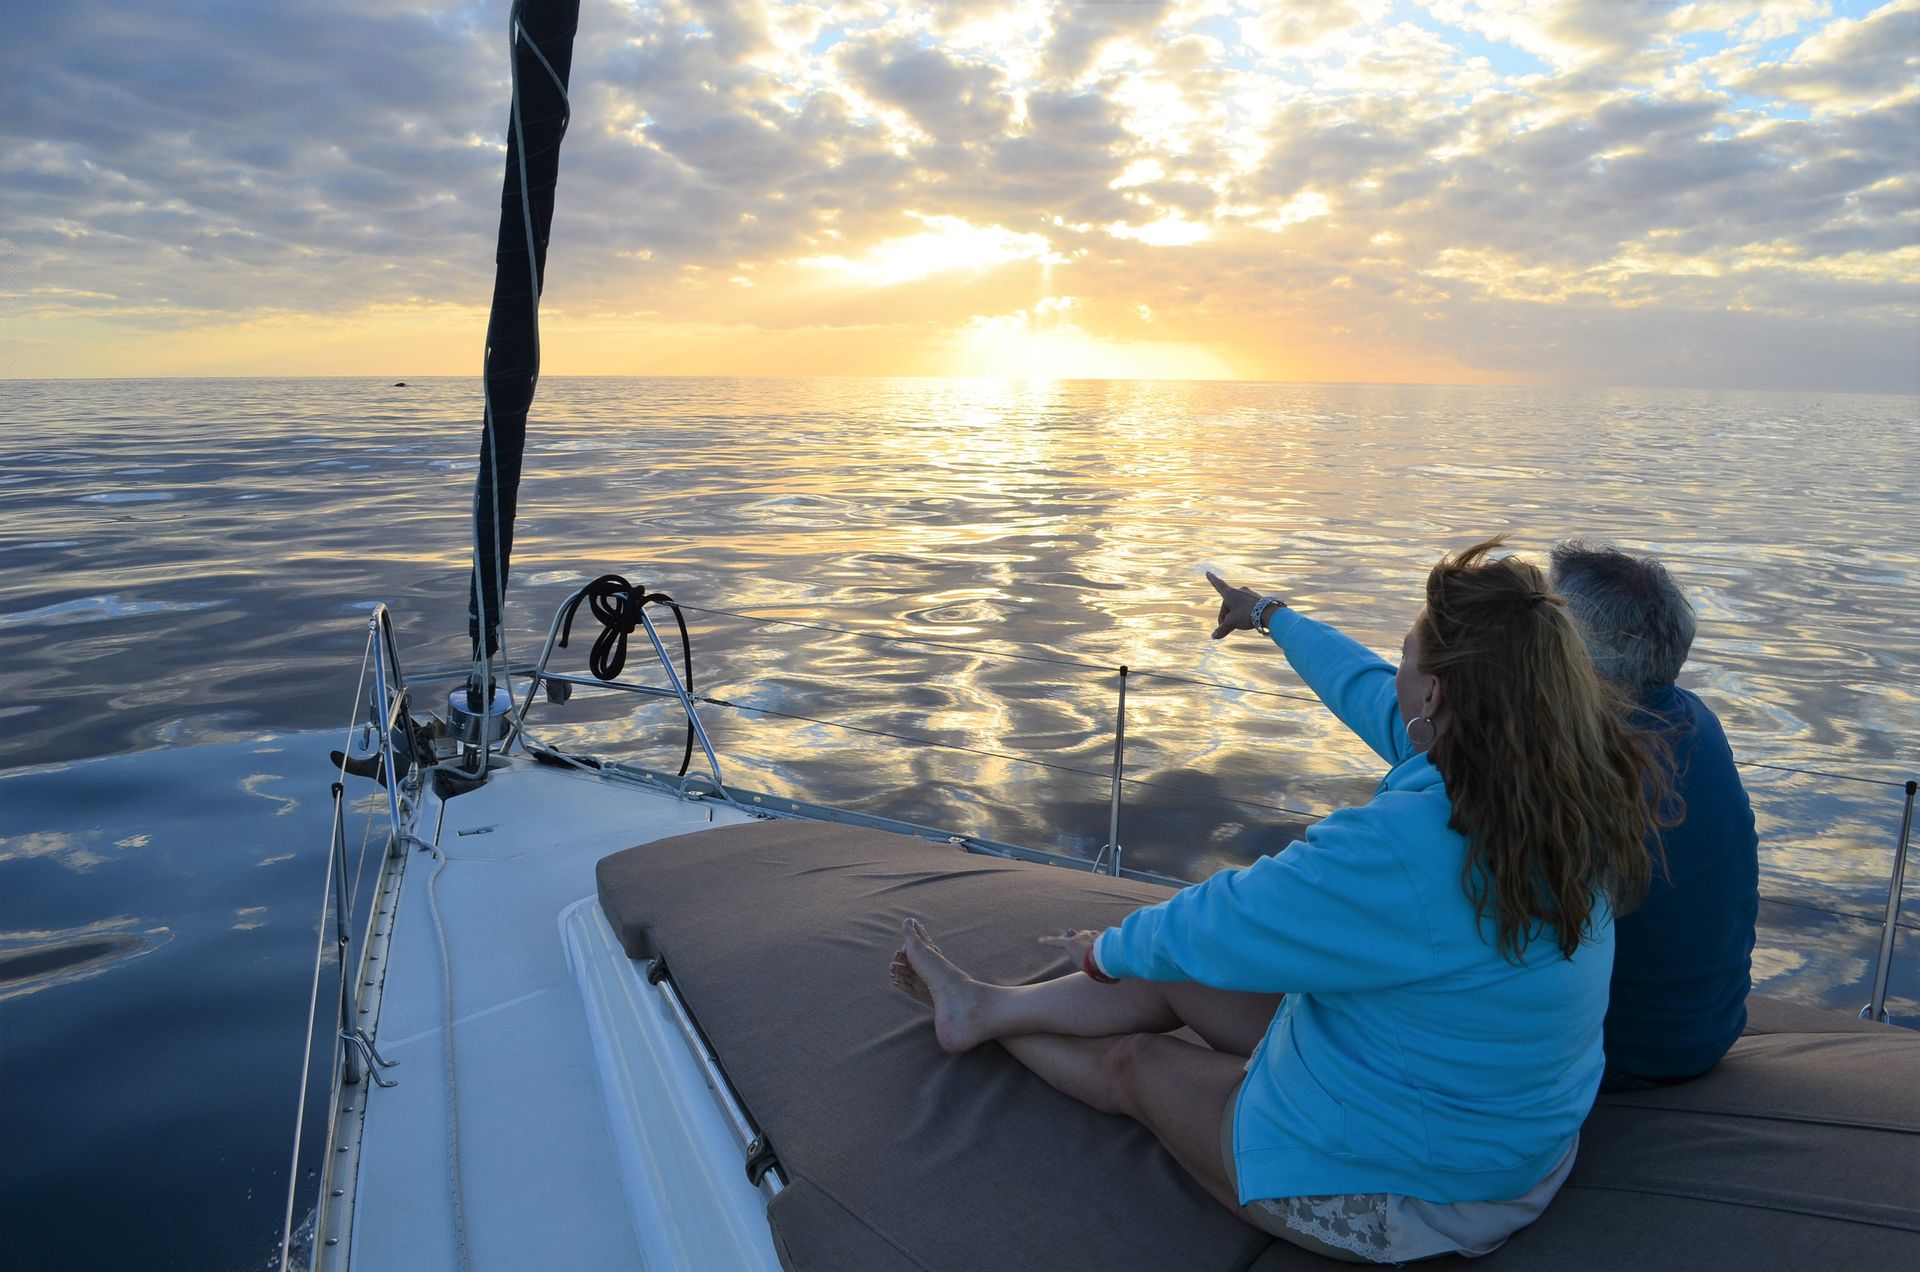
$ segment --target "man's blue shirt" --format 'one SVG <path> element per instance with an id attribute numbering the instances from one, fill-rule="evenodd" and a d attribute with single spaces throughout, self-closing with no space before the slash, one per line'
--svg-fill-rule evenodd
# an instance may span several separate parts
<path id="1" fill-rule="evenodd" d="M 1644 903 L 1616 919 L 1616 952 L 1604 1032 L 1608 1070 L 1650 1079 L 1695 1077 L 1715 1065 L 1744 1030 L 1758 900 L 1757 837 L 1752 811 L 1720 722 L 1697 696 L 1669 682 L 1643 692 L 1640 703 L 1673 748 L 1675 790 L 1686 806 L 1683 823 L 1661 833 L 1667 869 L 1657 863 Z"/>

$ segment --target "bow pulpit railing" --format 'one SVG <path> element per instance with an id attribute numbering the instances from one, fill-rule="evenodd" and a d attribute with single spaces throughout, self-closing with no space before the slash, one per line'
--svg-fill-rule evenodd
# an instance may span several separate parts
<path id="1" fill-rule="evenodd" d="M 514 718 L 513 733 L 528 750 L 568 762 L 574 758 L 539 744 L 527 734 L 525 719 L 536 697 L 543 692 L 550 702 L 565 703 L 574 687 L 602 689 L 677 701 L 686 719 L 686 738 L 676 783 L 683 794 L 693 794 L 693 782 L 710 782 L 712 793 L 731 802 L 716 753 L 697 710 L 690 635 L 680 606 L 666 593 L 652 591 L 609 573 L 576 590 L 558 607 Z M 589 677 L 555 671 L 551 665 L 556 651 L 568 647 L 574 619 L 583 601 L 602 626 L 588 655 Z M 660 686 L 621 678 L 626 664 L 629 637 L 637 631 L 645 635 L 666 683 Z M 678 671 L 648 612 L 650 608 L 663 605 L 673 613 L 680 637 L 683 667 Z M 690 772 L 693 749 L 697 743 L 708 764 L 708 777 Z"/>

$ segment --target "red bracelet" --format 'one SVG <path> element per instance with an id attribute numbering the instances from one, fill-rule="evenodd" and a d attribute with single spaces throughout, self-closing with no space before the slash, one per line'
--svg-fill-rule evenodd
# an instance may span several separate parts
<path id="1" fill-rule="evenodd" d="M 1098 966 L 1094 958 L 1093 947 L 1089 946 L 1083 958 L 1082 971 L 1091 979 L 1098 983 L 1107 984 L 1117 983 L 1118 978 L 1107 975 Z"/>

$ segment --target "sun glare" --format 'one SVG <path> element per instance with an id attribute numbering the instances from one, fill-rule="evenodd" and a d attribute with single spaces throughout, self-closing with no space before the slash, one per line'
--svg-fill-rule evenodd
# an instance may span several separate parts
<path id="1" fill-rule="evenodd" d="M 950 339 L 947 375 L 1029 380 L 1080 379 L 1234 379 L 1240 374 L 1228 362 L 1205 347 L 1180 342 L 1118 340 L 1091 333 L 1067 316 L 1077 306 L 1072 296 L 1040 300 L 1034 309 L 975 318 Z"/>
<path id="2" fill-rule="evenodd" d="M 1189 246 L 1211 238 L 1211 229 L 1204 223 L 1190 220 L 1176 214 L 1137 226 L 1120 220 L 1105 226 L 1108 233 L 1116 238 L 1136 241 L 1153 246 Z"/>
<path id="3" fill-rule="evenodd" d="M 856 257 L 818 256 L 799 259 L 798 265 L 834 273 L 870 287 L 887 287 L 946 272 L 967 271 L 981 274 L 1012 262 L 1026 260 L 1050 264 L 1062 261 L 1044 235 L 1014 232 L 998 225 L 976 226 L 959 217 L 909 214 L 927 228 L 923 232 L 878 242 Z"/>

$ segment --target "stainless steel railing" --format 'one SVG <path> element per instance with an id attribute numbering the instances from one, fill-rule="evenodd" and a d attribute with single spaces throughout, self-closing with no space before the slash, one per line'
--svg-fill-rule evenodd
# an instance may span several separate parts
<path id="1" fill-rule="evenodd" d="M 716 753 L 697 710 L 695 698 L 674 669 L 670 657 L 643 605 L 638 610 L 639 625 L 646 635 L 668 684 L 664 687 L 641 684 L 619 679 L 603 680 L 550 671 L 550 664 L 557 647 L 564 619 L 588 592 L 584 587 L 569 595 L 557 608 L 541 650 L 528 679 L 525 694 L 513 718 L 513 736 L 527 745 L 525 718 L 537 694 L 553 685 L 599 688 L 677 701 L 708 763 L 713 792 L 730 801 Z M 691 773 L 681 775 L 679 788 L 684 795 L 695 778 Z"/>
<path id="2" fill-rule="evenodd" d="M 1894 946 L 1902 900 L 1905 868 L 1912 828 L 1916 791 L 1920 784 L 1910 779 L 1906 784 L 1902 821 L 1889 877 L 1888 894 L 1869 1001 L 1861 1011 L 1860 1018 L 1887 1022 L 1886 1000 L 1894 953 Z"/>
<path id="3" fill-rule="evenodd" d="M 357 942 L 353 926 L 360 879 L 372 826 L 362 841 L 360 861 L 350 882 L 347 870 L 348 842 L 345 821 L 345 757 L 352 755 L 356 734 L 375 746 L 387 796 L 387 841 L 384 855 L 404 857 L 405 845 L 414 838 L 403 825 L 411 818 L 418 786 L 404 786 L 395 758 L 395 729 L 410 729 L 409 693 L 396 651 L 390 614 L 385 605 L 377 605 L 368 620 L 368 640 L 355 693 L 356 710 L 343 739 L 341 770 L 332 785 L 332 817 L 307 1030 L 278 1266 L 285 1272 L 293 1256 L 294 1212 L 299 1193 L 315 1035 L 320 1025 L 319 990 L 329 931 L 334 942 L 338 976 L 324 1143 L 333 1143 L 342 1109 L 339 1093 L 369 1077 L 380 1088 L 396 1085 L 381 1072 L 398 1064 L 382 1057 L 362 1022 L 361 990 L 373 918 L 371 908 Z M 320 1175 L 320 1209 L 333 1190 L 336 1164 L 328 1153 Z M 417 767 L 405 781 L 418 782 Z"/>

